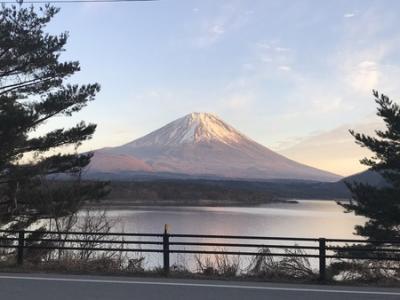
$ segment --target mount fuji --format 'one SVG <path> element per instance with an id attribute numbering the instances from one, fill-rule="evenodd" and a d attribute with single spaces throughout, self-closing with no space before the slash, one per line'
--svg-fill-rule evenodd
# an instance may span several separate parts
<path id="1" fill-rule="evenodd" d="M 271 150 L 249 138 L 232 127 L 213 114 L 207 113 L 191 113 L 170 123 L 159 129 L 154 131 L 147 135 L 121 146 L 105 148 L 94 151 L 94 155 L 88 172 L 94 174 L 129 176 L 126 174 L 143 173 L 153 175 L 169 173 L 194 176 L 207 178 L 211 176 L 224 178 L 264 180 L 279 179 L 311 180 L 320 181 L 339 181 L 340 176 L 295 162 Z"/>

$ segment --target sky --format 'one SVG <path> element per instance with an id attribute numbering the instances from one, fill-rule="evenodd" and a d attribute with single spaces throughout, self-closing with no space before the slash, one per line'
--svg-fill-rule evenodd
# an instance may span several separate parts
<path id="1" fill-rule="evenodd" d="M 363 170 L 356 160 L 349 168 L 349 149 L 334 143 L 331 147 L 341 157 L 332 164 L 331 154 L 319 150 L 314 141 L 337 129 L 374 119 L 375 107 L 371 90 L 376 89 L 396 99 L 400 99 L 400 30 L 400 1 L 337 0 L 333 1 L 203 0 L 160 0 L 148 2 L 60 4 L 61 10 L 47 29 L 52 33 L 69 32 L 70 38 L 61 59 L 80 60 L 82 71 L 71 78 L 71 82 L 82 83 L 100 82 L 102 89 L 95 101 L 73 118 L 58 118 L 48 123 L 42 130 L 54 127 L 71 125 L 80 120 L 97 123 L 98 129 L 93 139 L 82 146 L 82 151 L 123 144 L 139 137 L 191 112 L 213 112 L 249 137 L 270 148 L 285 153 L 290 157 L 317 167 L 345 175 Z M 309 157 L 315 147 L 317 157 L 314 161 Z M 334 135 L 333 142 L 340 139 Z"/>

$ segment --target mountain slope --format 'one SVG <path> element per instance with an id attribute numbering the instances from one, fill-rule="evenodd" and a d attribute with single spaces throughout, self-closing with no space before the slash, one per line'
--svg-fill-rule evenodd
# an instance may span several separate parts
<path id="1" fill-rule="evenodd" d="M 373 186 L 376 186 L 381 187 L 387 185 L 387 182 L 382 175 L 377 172 L 369 170 L 367 170 L 344 178 L 340 181 L 343 182 L 347 182 L 351 183 L 360 182 L 365 184 L 369 184 Z"/>
<path id="2" fill-rule="evenodd" d="M 203 113 L 192 113 L 174 121 L 159 129 L 143 137 L 121 146 L 112 148 L 106 148 L 95 151 L 92 166 L 93 171 L 101 172 L 105 169 L 109 172 L 132 171 L 140 171 L 181 173 L 193 175 L 215 176 L 246 179 L 291 179 L 329 181 L 334 181 L 340 179 L 337 175 L 304 165 L 296 162 L 276 153 L 252 140 L 230 126 L 213 114 Z M 115 158 L 119 160 L 118 164 L 114 163 Z M 122 166 L 125 159 L 126 167 Z M 113 164 L 119 167 L 114 169 Z"/>

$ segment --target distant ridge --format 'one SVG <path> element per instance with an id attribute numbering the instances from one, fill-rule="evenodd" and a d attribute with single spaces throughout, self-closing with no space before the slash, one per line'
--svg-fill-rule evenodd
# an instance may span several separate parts
<path id="1" fill-rule="evenodd" d="M 374 186 L 384 186 L 388 183 L 386 181 L 382 176 L 382 175 L 375 171 L 367 170 L 362 172 L 361 172 L 347 177 L 342 179 L 341 182 L 356 183 L 356 182 L 373 185 Z"/>
<path id="2" fill-rule="evenodd" d="M 198 177 L 216 177 L 242 179 L 255 179 L 259 180 L 278 179 L 310 180 L 317 181 L 338 181 L 341 177 L 337 175 L 298 163 L 278 154 L 249 138 L 226 123 L 214 114 L 206 113 L 191 113 L 168 124 L 140 138 L 121 146 L 96 150 L 90 166 L 90 173 L 125 174 L 137 172 L 147 172 L 151 174 L 170 173 L 185 174 Z"/>

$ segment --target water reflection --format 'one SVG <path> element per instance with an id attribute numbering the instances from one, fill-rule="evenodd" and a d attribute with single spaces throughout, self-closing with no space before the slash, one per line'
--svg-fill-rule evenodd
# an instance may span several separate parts
<path id="1" fill-rule="evenodd" d="M 345 214 L 342 208 L 333 201 L 300 200 L 297 204 L 287 203 L 279 203 L 254 207 L 137 207 L 133 209 L 108 210 L 108 218 L 116 223 L 113 229 L 115 232 L 150 233 L 162 233 L 165 224 L 170 224 L 170 233 L 177 233 L 215 235 L 237 235 L 298 237 L 317 238 L 321 237 L 330 238 L 357 238 L 353 234 L 355 224 L 363 224 L 364 219 L 353 214 Z M 197 242 L 229 243 L 242 242 L 264 244 L 294 244 L 286 241 L 252 241 L 217 239 L 198 239 Z M 184 264 L 191 269 L 195 268 L 195 260 L 193 255 L 171 254 L 171 264 Z M 162 264 L 162 258 L 160 254 L 145 254 L 147 268 L 153 268 Z M 238 248 L 232 247 L 224 250 L 237 251 L 246 251 L 257 252 L 259 248 Z M 241 267 L 245 267 L 249 257 L 242 257 Z M 184 250 L 195 249 L 200 249 L 193 246 L 185 246 Z M 311 263 L 313 267 L 317 268 L 317 261 L 312 259 Z M 154 240 L 151 238 L 138 238 L 142 240 Z M 179 241 L 194 241 L 190 239 L 180 239 Z M 204 248 L 204 250 L 217 250 L 213 248 Z M 277 249 L 273 252 L 283 252 Z M 305 245 L 316 246 L 309 244 L 305 243 Z"/>
<path id="2" fill-rule="evenodd" d="M 114 231 L 123 230 L 127 232 L 141 232 L 158 233 L 162 232 L 164 224 L 170 224 L 171 232 L 179 233 L 245 235 L 279 236 L 300 237 L 353 238 L 353 229 L 356 224 L 360 224 L 364 222 L 362 217 L 344 213 L 342 208 L 333 201 L 314 201 L 300 200 L 298 204 L 288 204 L 284 203 L 267 205 L 255 207 L 139 207 L 134 209 L 116 210 L 110 210 L 108 214 L 109 218 L 117 221 Z"/>

